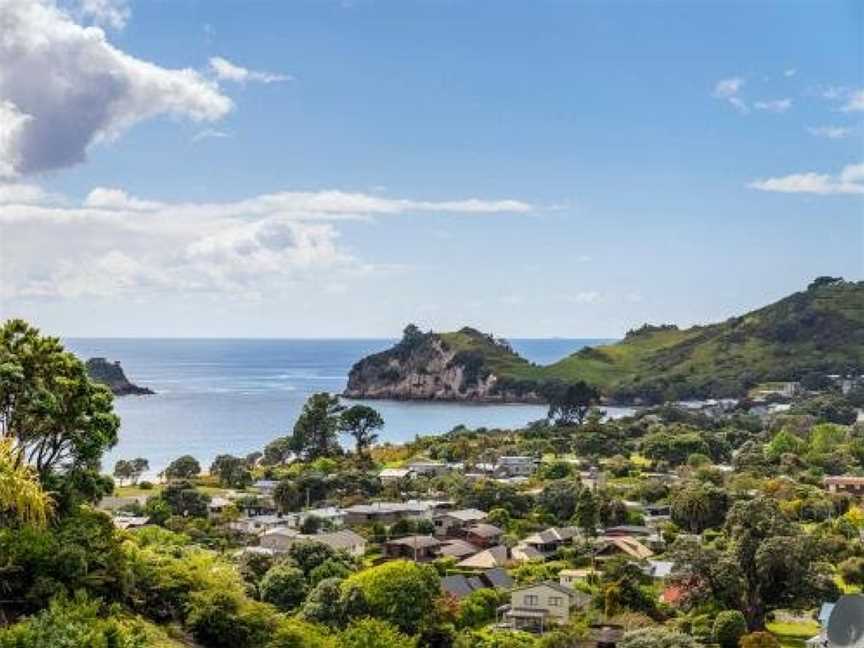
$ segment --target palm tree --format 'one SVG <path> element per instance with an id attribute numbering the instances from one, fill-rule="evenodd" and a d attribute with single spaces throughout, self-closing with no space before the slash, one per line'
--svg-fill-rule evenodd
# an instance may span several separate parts
<path id="1" fill-rule="evenodd" d="M 9 439 L 0 439 L 0 520 L 9 519 L 33 526 L 45 526 L 53 507 L 51 498 L 42 488 L 35 471 L 24 462 L 19 461 L 19 452 Z"/>

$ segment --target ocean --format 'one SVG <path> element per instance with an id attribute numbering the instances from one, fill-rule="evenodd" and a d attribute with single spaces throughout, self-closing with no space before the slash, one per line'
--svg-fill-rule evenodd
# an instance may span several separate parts
<path id="1" fill-rule="evenodd" d="M 122 421 L 118 444 L 104 456 L 103 467 L 111 471 L 116 460 L 143 457 L 149 460 L 151 476 L 156 474 L 175 458 L 188 453 L 197 458 L 205 469 L 216 454 L 229 453 L 241 456 L 262 448 L 271 440 L 290 431 L 307 397 L 318 391 L 338 393 L 344 389 L 351 365 L 364 356 L 390 347 L 393 339 L 84 339 L 64 339 L 65 346 L 83 359 L 98 356 L 120 361 L 130 382 L 156 390 L 156 395 L 118 397 L 114 406 Z M 545 417 L 546 410 L 543 406 L 389 401 L 369 401 L 382 415 L 386 424 L 379 436 L 382 441 L 402 442 L 420 435 L 441 434 L 461 424 L 471 427 L 509 428 Z M 606 343 L 606 339 L 510 339 L 514 349 L 528 359 L 541 364 L 548 364 L 585 346 Z M 627 410 L 611 408 L 610 416 L 625 414 Z"/>

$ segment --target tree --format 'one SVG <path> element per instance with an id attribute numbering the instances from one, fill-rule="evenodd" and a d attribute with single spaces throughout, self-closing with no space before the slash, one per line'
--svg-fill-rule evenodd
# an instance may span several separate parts
<path id="1" fill-rule="evenodd" d="M 376 430 L 380 430 L 384 425 L 384 421 L 379 412 L 372 408 L 364 405 L 355 405 L 342 412 L 339 421 L 339 429 L 353 437 L 355 441 L 355 451 L 359 460 L 363 460 L 368 447 L 376 441 L 378 437 Z"/>
<path id="2" fill-rule="evenodd" d="M 671 498 L 671 512 L 672 522 L 694 534 L 699 534 L 709 528 L 722 526 L 729 506 L 729 498 L 727 492 L 723 489 L 704 482 L 692 482 L 675 491 Z"/>
<path id="3" fill-rule="evenodd" d="M 344 624 L 344 611 L 341 600 L 341 588 L 342 578 L 332 577 L 321 580 L 310 592 L 307 596 L 299 614 L 303 619 L 335 628 Z"/>
<path id="4" fill-rule="evenodd" d="M 193 478 L 200 474 L 201 470 L 200 464 L 195 458 L 190 455 L 183 455 L 170 463 L 164 470 L 164 475 L 169 479 L 188 479 Z"/>
<path id="5" fill-rule="evenodd" d="M 588 536 L 595 536 L 598 519 L 598 508 L 596 500 L 592 493 L 587 489 L 583 489 L 579 494 L 575 510 L 574 518 L 578 527 Z"/>
<path id="6" fill-rule="evenodd" d="M 52 509 L 52 500 L 42 488 L 35 470 L 19 461 L 19 452 L 13 448 L 11 439 L 0 439 L 0 526 L 13 520 L 20 523 L 41 526 L 45 524 Z"/>
<path id="7" fill-rule="evenodd" d="M 497 608 L 500 604 L 500 596 L 496 590 L 488 588 L 479 588 L 470 593 L 459 602 L 459 613 L 458 624 L 460 628 L 476 628 L 484 625 L 495 619 Z"/>
<path id="8" fill-rule="evenodd" d="M 196 490 L 190 482 L 182 480 L 175 480 L 168 484 L 160 496 L 168 505 L 174 515 L 189 517 L 207 517 L 209 512 L 208 506 L 211 497 Z"/>
<path id="9" fill-rule="evenodd" d="M 714 639 L 719 643 L 721 648 L 737 648 L 741 637 L 747 632 L 747 625 L 743 614 L 737 610 L 728 610 L 719 613 L 716 617 L 713 628 Z"/>
<path id="10" fill-rule="evenodd" d="M 581 425 L 590 409 L 599 399 L 599 393 L 597 389 L 583 381 L 577 381 L 573 383 L 565 383 L 554 381 L 544 386 L 542 392 L 549 404 L 547 418 L 555 421 L 557 425 L 563 426 L 576 424 Z"/>
<path id="11" fill-rule="evenodd" d="M 97 468 L 103 452 L 116 444 L 120 422 L 113 410 L 113 396 L 105 386 L 97 384 L 88 378 L 84 364 L 73 354 L 65 351 L 58 338 L 46 337 L 22 320 L 9 320 L 0 327 L 0 438 L 12 439 L 20 455 L 18 460 L 27 462 L 34 466 L 42 480 L 62 466 L 64 473 Z"/>
<path id="12" fill-rule="evenodd" d="M 261 460 L 262 465 L 270 466 L 283 464 L 292 454 L 291 445 L 292 437 L 288 436 L 284 436 L 273 440 L 265 446 Z"/>
<path id="13" fill-rule="evenodd" d="M 260 583 L 259 589 L 262 600 L 272 604 L 284 611 L 291 611 L 304 601 L 307 590 L 307 586 L 304 573 L 301 569 L 285 564 L 278 564 L 267 571 Z"/>
<path id="14" fill-rule="evenodd" d="M 314 535 L 321 529 L 323 521 L 320 517 L 313 515 L 307 515 L 303 520 L 300 526 L 301 533 L 308 535 Z"/>
<path id="15" fill-rule="evenodd" d="M 301 495 L 297 486 L 293 481 L 286 479 L 280 481 L 276 486 L 273 492 L 273 500 L 282 513 L 287 513 L 296 510 L 301 504 Z"/>
<path id="16" fill-rule="evenodd" d="M 405 635 L 390 623 L 382 620 L 371 618 L 366 618 L 354 622 L 339 635 L 339 645 L 345 648 L 414 648 L 417 642 L 416 638 Z"/>
<path id="17" fill-rule="evenodd" d="M 365 609 L 373 616 L 392 623 L 405 633 L 414 634 L 427 617 L 431 615 L 440 592 L 440 578 L 433 567 L 403 560 L 395 560 L 355 573 L 343 582 L 343 597 L 360 597 L 357 606 Z"/>
<path id="18" fill-rule="evenodd" d="M 135 485 L 140 478 L 149 468 L 149 461 L 145 458 L 137 457 L 130 462 L 132 469 L 132 480 Z"/>
<path id="19" fill-rule="evenodd" d="M 245 459 L 227 454 L 220 454 L 214 459 L 210 467 L 209 471 L 211 475 L 215 475 L 218 479 L 220 484 L 227 487 L 243 489 L 252 484 L 252 476 L 249 470 Z"/>
<path id="20" fill-rule="evenodd" d="M 291 449 L 309 462 L 318 458 L 339 454 L 340 450 L 337 434 L 339 427 L 339 414 L 344 408 L 340 405 L 338 396 L 324 392 L 315 394 L 307 400 L 299 417 L 294 427 L 291 439 Z"/>
<path id="21" fill-rule="evenodd" d="M 838 565 L 839 571 L 845 583 L 862 587 L 864 587 L 864 558 L 858 557 L 851 557 Z"/>
<path id="22" fill-rule="evenodd" d="M 122 484 L 124 480 L 131 480 L 134 473 L 134 469 L 130 461 L 121 459 L 116 462 L 113 472 L 113 476 Z"/>
<path id="23" fill-rule="evenodd" d="M 546 484 L 538 498 L 538 503 L 541 508 L 560 521 L 566 521 L 573 517 L 576 510 L 578 499 L 583 490 L 579 482 L 560 480 Z"/>

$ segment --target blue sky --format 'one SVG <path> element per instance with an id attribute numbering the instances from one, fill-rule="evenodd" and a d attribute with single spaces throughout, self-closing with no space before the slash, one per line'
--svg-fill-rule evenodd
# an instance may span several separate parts
<path id="1" fill-rule="evenodd" d="M 50 332 L 67 335 L 246 336 L 384 336 L 397 334 L 408 320 L 439 329 L 469 324 L 506 336 L 616 336 L 645 321 L 687 324 L 721 319 L 797 291 L 819 274 L 864 279 L 862 5 L 854 2 L 223 2 L 186 1 L 42 3 L 50 18 L 26 15 L 19 0 L 6 0 L 23 30 L 43 29 L 61 52 L 88 52 L 80 68 L 36 52 L 21 64 L 18 79 L 0 71 L 0 97 L 31 119 L 19 132 L 52 118 L 56 129 L 12 141 L 5 203 L 0 205 L 3 263 L 2 316 L 23 315 Z M 74 83 L 81 76 L 77 122 L 51 87 L 34 90 L 27 78 Z M 107 55 L 66 30 L 101 25 Z M 82 115 L 93 130 L 77 152 L 67 132 L 80 133 Z M 298 206 L 296 193 L 338 202 L 325 208 Z M 70 146 L 70 160 L 58 162 L 31 143 L 36 139 L 54 152 Z M 159 66 L 156 72 L 129 64 L 128 57 Z M 0 125 L 0 175 L 3 167 L 3 129 Z"/>

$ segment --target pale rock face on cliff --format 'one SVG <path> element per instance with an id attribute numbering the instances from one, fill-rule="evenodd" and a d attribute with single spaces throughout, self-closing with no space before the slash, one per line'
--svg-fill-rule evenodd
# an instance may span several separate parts
<path id="1" fill-rule="evenodd" d="M 494 373 L 482 367 L 469 367 L 456 351 L 450 349 L 438 336 L 430 335 L 410 348 L 400 344 L 388 351 L 370 356 L 355 364 L 350 373 L 347 387 L 343 395 L 350 398 L 495 402 L 539 402 L 537 395 L 532 393 L 516 395 L 498 387 L 498 379 Z"/>

